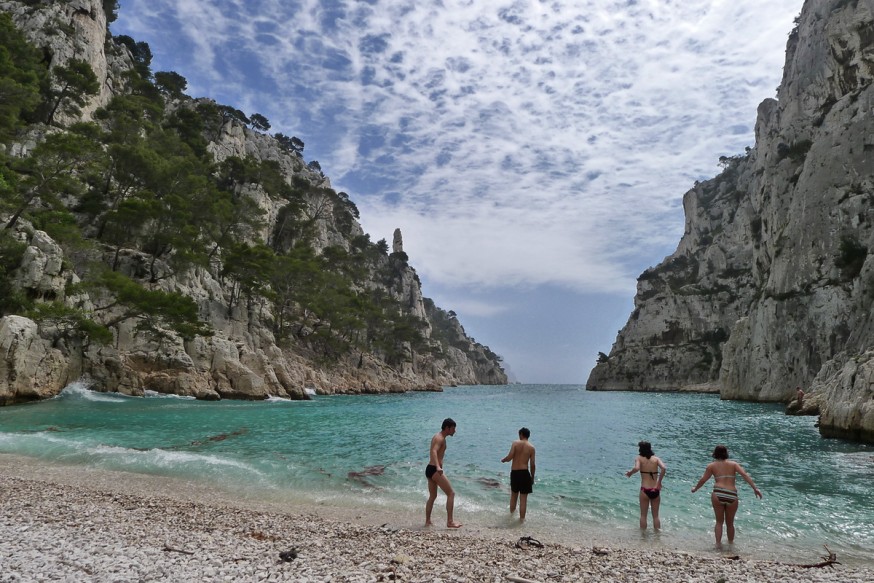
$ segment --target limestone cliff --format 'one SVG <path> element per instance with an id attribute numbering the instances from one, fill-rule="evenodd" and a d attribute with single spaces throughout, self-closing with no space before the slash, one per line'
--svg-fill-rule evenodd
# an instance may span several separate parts
<path id="1" fill-rule="evenodd" d="M 300 307 L 300 321 L 279 323 L 280 316 L 268 290 L 261 295 L 250 291 L 242 302 L 239 282 L 231 282 L 214 253 L 209 263 L 175 270 L 172 256 L 149 255 L 142 250 L 95 244 L 76 247 L 62 244 L 23 218 L 8 230 L 23 251 L 10 277 L 11 289 L 39 305 L 50 302 L 97 319 L 111 330 L 111 341 L 103 344 L 71 331 L 69 317 L 31 319 L 12 313 L 0 318 L 0 405 L 53 396 L 68 383 L 86 377 L 95 389 L 135 394 L 148 390 L 207 398 L 261 399 L 271 395 L 304 399 L 311 392 L 393 392 L 409 390 L 438 390 L 442 385 L 507 383 L 497 355 L 468 337 L 460 326 L 434 334 L 433 322 L 446 314 L 423 296 L 420 282 L 405 253 L 380 253 L 356 220 L 357 210 L 345 193 L 336 193 L 319 167 L 305 164 L 300 153 L 233 117 L 216 115 L 204 128 L 205 151 L 217 165 L 231 158 L 276 168 L 285 185 L 297 187 L 294 212 L 306 219 L 306 242 L 316 255 L 330 252 L 338 255 L 368 249 L 368 258 L 357 270 L 351 293 L 370 293 L 384 298 L 421 331 L 413 340 L 363 344 L 327 359 L 310 342 L 323 322 Z M 42 53 L 47 70 L 75 59 L 87 61 L 97 77 L 100 87 L 76 115 L 59 115 L 52 126 L 32 123 L 16 140 L 0 145 L 7 155 L 18 159 L 28 156 L 43 138 L 79 120 L 92 120 L 117 96 L 130 91 L 129 72 L 137 63 L 128 46 L 110 37 L 102 0 L 24 2 L 0 0 L 0 10 L 11 15 L 15 24 Z M 212 334 L 187 337 L 158 325 L 158 335 L 145 335 L 110 293 L 79 285 L 89 267 L 104 264 L 148 288 L 193 299 L 200 319 L 209 324 Z M 241 235 L 248 244 L 268 247 L 279 254 L 301 245 L 302 233 L 288 229 L 290 199 L 275 196 L 266 185 L 249 178 L 236 182 L 234 197 L 248 200 L 263 218 Z M 199 111 L 217 104 L 180 95 L 167 100 L 167 112 Z M 84 223 L 81 231 L 92 238 L 101 226 Z M 294 334 L 276 332 L 293 328 Z"/>
<path id="2" fill-rule="evenodd" d="M 874 96 L 874 3 L 870 0 L 807 0 L 788 41 L 784 75 L 775 99 L 767 99 L 759 106 L 755 146 L 742 155 L 722 160 L 725 169 L 717 178 L 698 184 L 684 195 L 685 231 L 675 253 L 639 277 L 634 310 L 607 357 L 596 365 L 586 384 L 591 390 L 717 390 L 722 398 L 764 401 L 789 401 L 796 385 L 804 386 L 821 411 L 821 433 L 874 441 L 874 377 L 870 364 L 873 341 L 874 263 L 869 252 L 874 244 L 874 118 L 871 114 Z"/>

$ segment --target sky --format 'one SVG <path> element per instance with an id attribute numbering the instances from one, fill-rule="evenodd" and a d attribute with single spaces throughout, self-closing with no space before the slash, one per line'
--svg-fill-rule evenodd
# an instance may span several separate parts
<path id="1" fill-rule="evenodd" d="M 346 192 L 359 208 L 363 228 L 375 242 L 402 230 L 404 249 L 422 281 L 423 293 L 444 309 L 455 311 L 469 335 L 502 356 L 512 380 L 527 383 L 585 383 L 600 350 L 607 354 L 632 310 L 638 275 L 674 252 L 685 227 L 681 197 L 696 182 L 719 174 L 718 157 L 736 155 L 753 146 L 757 104 L 775 96 L 785 58 L 785 44 L 803 0 L 157 0 L 123 0 L 111 33 L 147 42 L 153 54 L 152 71 L 175 71 L 188 80 L 188 94 L 266 116 L 275 132 L 303 139 L 305 160 L 317 160 L 336 190 Z"/>

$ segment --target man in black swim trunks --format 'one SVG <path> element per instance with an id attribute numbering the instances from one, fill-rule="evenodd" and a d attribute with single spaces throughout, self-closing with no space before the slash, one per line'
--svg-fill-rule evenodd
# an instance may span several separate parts
<path id="1" fill-rule="evenodd" d="M 456 422 L 449 417 L 443 421 L 441 430 L 432 437 L 430 448 L 429 463 L 426 467 L 425 473 L 428 481 L 429 496 L 426 506 L 426 521 L 425 526 L 432 526 L 431 515 L 434 503 L 436 499 L 438 486 L 443 490 L 447 497 L 446 507 L 447 511 L 447 528 L 460 528 L 462 524 L 454 522 L 453 518 L 454 500 L 454 491 L 448 479 L 443 473 L 443 460 L 446 448 L 446 437 L 454 435 L 456 431 Z"/>
<path id="2" fill-rule="evenodd" d="M 519 499 L 520 521 L 525 521 L 527 506 L 527 495 L 533 491 L 533 486 L 535 470 L 535 448 L 528 440 L 530 436 L 530 430 L 524 427 L 519 430 L 519 439 L 513 442 L 509 453 L 500 461 L 505 462 L 512 460 L 510 478 L 511 483 L 510 510 L 511 514 L 515 512 L 517 498 Z"/>

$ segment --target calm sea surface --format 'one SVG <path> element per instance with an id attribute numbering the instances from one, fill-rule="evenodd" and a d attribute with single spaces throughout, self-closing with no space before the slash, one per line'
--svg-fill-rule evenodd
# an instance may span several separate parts
<path id="1" fill-rule="evenodd" d="M 426 486 L 424 474 L 430 440 L 446 416 L 456 419 L 458 431 L 449 441 L 444 467 L 457 492 L 456 519 L 469 524 L 570 543 L 603 540 L 603 544 L 651 545 L 700 552 L 713 551 L 710 487 L 691 495 L 716 443 L 728 444 L 731 457 L 745 466 L 765 495 L 760 502 L 740 479 L 741 506 L 737 518 L 737 542 L 729 552 L 799 562 L 816 562 L 826 543 L 846 563 L 874 563 L 874 447 L 820 438 L 812 417 L 787 417 L 781 406 L 723 401 L 712 395 L 586 392 L 581 386 L 527 385 L 449 388 L 443 392 L 376 396 L 319 396 L 310 401 L 208 402 L 154 395 L 141 398 L 95 393 L 76 383 L 54 399 L 34 404 L 0 408 L 0 451 L 55 462 L 179 478 L 220 487 L 235 496 L 254 500 L 319 503 L 352 508 L 366 505 L 412 516 L 423 515 Z M 642 534 L 637 527 L 639 477 L 626 478 L 641 439 L 647 439 L 669 467 L 662 496 L 662 532 Z M 522 425 L 530 428 L 537 451 L 537 478 L 524 528 L 508 517 L 508 464 L 499 463 Z M 435 522 L 446 520 L 442 495 L 435 506 Z"/>

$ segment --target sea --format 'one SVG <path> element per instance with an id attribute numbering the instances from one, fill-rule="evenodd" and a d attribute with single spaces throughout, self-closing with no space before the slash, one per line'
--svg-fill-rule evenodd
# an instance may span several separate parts
<path id="1" fill-rule="evenodd" d="M 410 524 L 422 525 L 427 489 L 424 473 L 430 441 L 447 416 L 457 421 L 457 434 L 448 438 L 444 468 L 456 491 L 456 520 L 513 540 L 523 535 L 566 544 L 657 548 L 803 563 L 818 562 L 828 546 L 844 564 L 874 565 L 874 446 L 820 437 L 813 417 L 786 416 L 782 405 L 726 401 L 713 394 L 592 392 L 579 385 L 459 386 L 433 392 L 375 395 L 313 396 L 312 400 L 202 401 L 148 392 L 142 398 L 95 392 L 81 381 L 68 386 L 59 396 L 41 402 L 0 408 L 0 453 L 37 458 L 44 463 L 150 475 L 218 488 L 232 498 L 286 505 L 332 506 L 408 517 Z M 715 547 L 709 485 L 691 494 L 717 444 L 724 444 L 765 494 L 760 501 L 739 478 L 740 505 L 736 520 L 736 543 Z M 641 440 L 647 440 L 668 466 L 662 493 L 660 532 L 639 530 L 638 475 L 627 478 Z M 500 463 L 522 426 L 529 428 L 536 451 L 536 481 L 524 525 L 509 514 L 509 464 Z M 434 523 L 446 522 L 443 495 L 434 508 Z"/>

